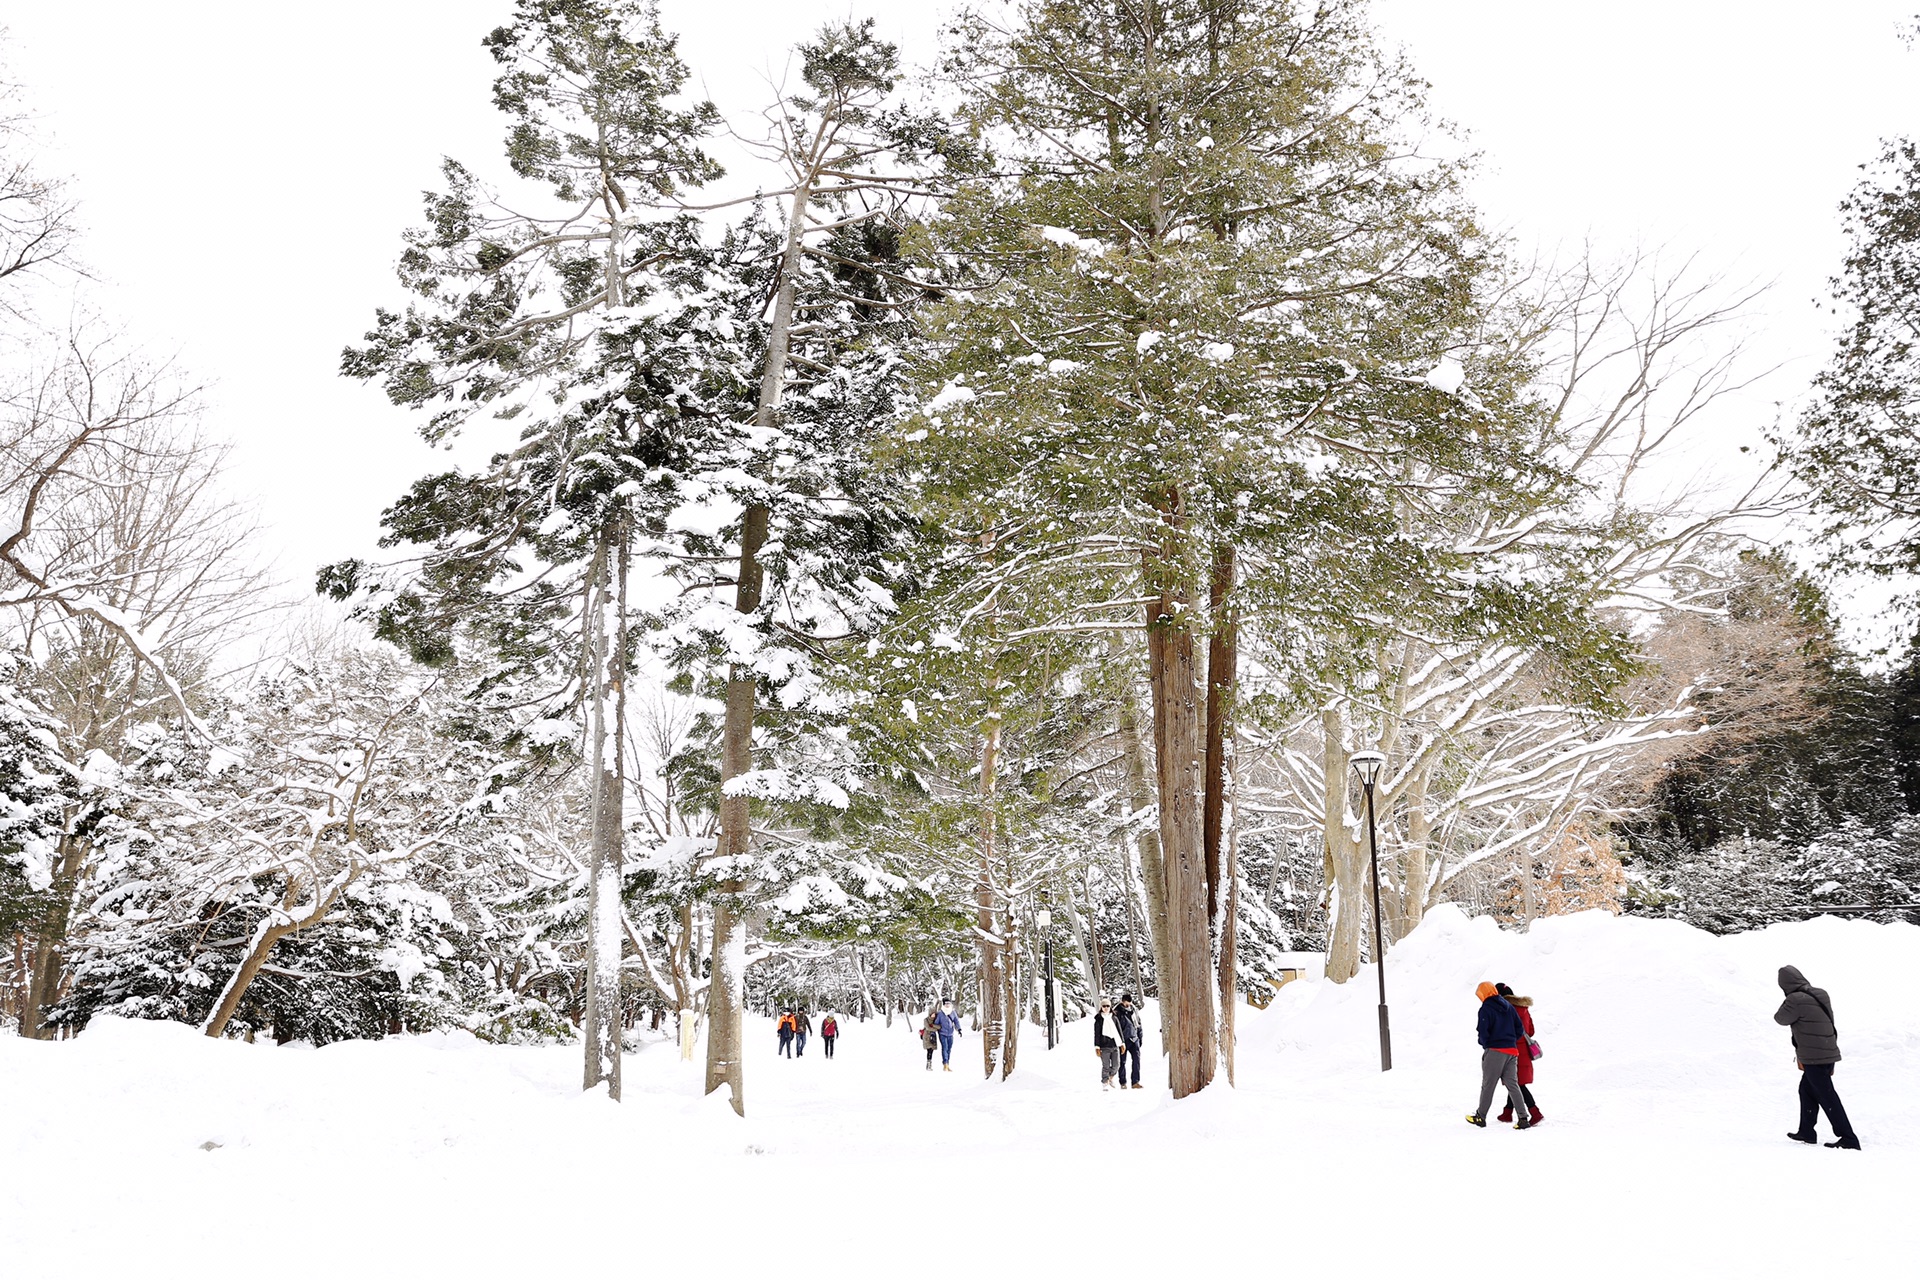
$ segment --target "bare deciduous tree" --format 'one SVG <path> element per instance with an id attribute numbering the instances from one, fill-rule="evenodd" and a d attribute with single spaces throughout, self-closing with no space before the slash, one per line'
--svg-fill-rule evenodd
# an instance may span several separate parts
<path id="1" fill-rule="evenodd" d="M 254 527 L 249 515 L 217 493 L 224 451 L 193 429 L 194 391 L 127 353 L 119 339 L 82 329 L 43 344 L 0 399 L 0 605 L 8 642 L 35 655 L 39 698 L 61 727 L 62 749 L 71 761 L 117 757 L 132 726 L 164 716 L 180 716 L 204 742 L 203 685 L 222 652 L 268 607 L 264 577 L 247 552 Z M 25 943 L 31 957 L 21 1033 L 40 1036 L 43 1011 L 61 995 L 69 921 L 96 851 L 72 821 L 58 851 L 48 904 Z"/>

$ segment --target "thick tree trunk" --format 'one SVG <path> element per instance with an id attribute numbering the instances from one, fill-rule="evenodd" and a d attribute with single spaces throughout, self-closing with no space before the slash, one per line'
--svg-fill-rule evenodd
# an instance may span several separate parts
<path id="1" fill-rule="evenodd" d="M 1011 902 L 1003 896 L 1002 918 L 1006 929 L 1005 939 L 1001 950 L 1002 962 L 1001 974 L 1002 990 L 1000 1003 L 1004 1014 L 1000 1078 L 1004 1080 L 1012 1074 L 1017 1064 L 1017 1053 L 1022 1020 L 1017 1014 L 1023 994 L 1030 991 L 1031 984 L 1026 982 L 1018 917 Z M 1011 867 L 1007 866 L 1008 880 L 1011 881 Z"/>
<path id="2" fill-rule="evenodd" d="M 1394 941 L 1400 940 L 1417 928 L 1423 918 L 1427 904 L 1428 884 L 1430 877 L 1428 847 L 1432 834 L 1432 821 L 1427 809 L 1428 770 L 1422 767 L 1411 780 L 1405 798 L 1407 821 L 1406 845 L 1402 854 L 1402 909 L 1397 928 L 1392 935 Z"/>
<path id="3" fill-rule="evenodd" d="M 985 1078 L 991 1079 L 1004 1068 L 1004 1046 L 1009 1020 L 1007 971 L 1009 964 L 1007 940 L 1000 922 L 1000 902 L 995 883 L 997 826 L 995 806 L 996 774 L 1000 744 L 999 718 L 992 717 L 984 737 L 982 754 L 979 861 L 975 895 L 976 917 L 977 979 L 980 1001 L 979 1020 Z"/>
<path id="4" fill-rule="evenodd" d="M 1228 842 L 1228 823 L 1232 778 L 1232 713 L 1237 675 L 1237 630 L 1232 599 L 1236 573 L 1236 552 L 1232 544 L 1223 542 L 1215 548 L 1209 588 L 1211 631 L 1209 640 L 1205 708 L 1204 783 L 1202 830 L 1206 872 L 1209 922 L 1215 946 L 1219 1003 L 1219 1047 L 1231 1084 L 1233 1073 L 1233 1035 L 1237 898 L 1231 886 L 1235 874 Z"/>
<path id="5" fill-rule="evenodd" d="M 1178 495 L 1168 500 L 1169 545 L 1147 553 L 1146 580 L 1149 592 L 1147 638 L 1152 695 L 1161 854 L 1166 888 L 1167 938 L 1170 968 L 1160 974 L 1162 1018 L 1167 1025 L 1172 1092 L 1176 1098 L 1187 1097 L 1211 1083 L 1217 1057 L 1214 1009 L 1214 970 L 1207 905 L 1207 883 L 1203 843 L 1202 682 L 1191 624 L 1195 593 L 1180 577 L 1177 547 L 1172 545 L 1180 514 Z"/>
<path id="6" fill-rule="evenodd" d="M 1333 982 L 1346 982 L 1357 973 L 1360 961 L 1360 939 L 1365 912 L 1365 853 L 1356 827 L 1347 822 L 1349 756 L 1344 743 L 1344 724 L 1337 708 L 1322 709 L 1324 785 L 1323 802 L 1323 837 L 1328 882 L 1332 890 L 1326 977 Z"/>
<path id="7" fill-rule="evenodd" d="M 1209 638 L 1205 711 L 1205 732 L 1203 834 L 1209 922 L 1217 938 L 1220 915 L 1224 821 L 1228 783 L 1228 748 L 1232 702 L 1237 671 L 1237 634 L 1230 600 L 1236 572 L 1236 554 L 1233 545 L 1224 542 L 1215 549 L 1209 593 L 1212 630 Z"/>
<path id="8" fill-rule="evenodd" d="M 714 904 L 708 1015 L 705 1090 L 709 1094 L 724 1085 L 730 1089 L 730 1102 L 737 1115 L 744 1115 L 743 1051 L 744 975 L 746 950 L 745 919 L 735 906 L 730 893 L 739 891 L 737 885 L 722 885 L 723 894 Z"/>
<path id="9" fill-rule="evenodd" d="M 735 1113 L 744 1115 L 742 1050 L 744 1000 L 745 922 L 738 900 L 747 882 L 730 876 L 722 882 L 714 910 L 713 964 L 709 998 L 709 1039 L 706 1092 L 728 1085 Z M 722 735 L 720 827 L 715 856 L 727 859 L 744 859 L 750 850 L 750 807 L 745 796 L 726 797 L 726 783 L 751 770 L 751 743 L 757 696 L 757 675 L 749 665 L 735 664 L 729 671 Z M 779 273 L 754 424 L 765 431 L 778 422 L 791 337 L 797 275 L 803 254 L 802 239 L 812 195 L 811 183 L 802 181 L 792 195 L 786 241 Z M 770 510 L 757 502 L 743 512 L 735 607 L 744 616 L 757 612 L 762 600 L 765 574 L 758 558 L 769 536 Z"/>
<path id="10" fill-rule="evenodd" d="M 1226 900 L 1220 935 L 1219 983 L 1220 1015 L 1219 1046 L 1229 1085 L 1235 1083 L 1235 1064 L 1237 997 L 1237 914 L 1239 883 L 1236 835 L 1230 827 L 1225 860 Z"/>

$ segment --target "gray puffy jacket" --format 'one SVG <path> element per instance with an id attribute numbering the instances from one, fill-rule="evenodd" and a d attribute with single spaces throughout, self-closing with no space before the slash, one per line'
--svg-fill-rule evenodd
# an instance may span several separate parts
<path id="1" fill-rule="evenodd" d="M 1831 1003 L 1826 991 L 1811 986 L 1796 967 L 1786 966 L 1779 969 L 1778 982 L 1786 997 L 1775 1017 L 1775 1022 L 1789 1027 L 1796 1059 L 1802 1066 L 1832 1064 L 1841 1060 Z"/>

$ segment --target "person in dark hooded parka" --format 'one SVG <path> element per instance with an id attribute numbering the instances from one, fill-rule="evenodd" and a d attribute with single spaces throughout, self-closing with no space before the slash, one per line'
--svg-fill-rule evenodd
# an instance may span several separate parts
<path id="1" fill-rule="evenodd" d="M 1775 1022 L 1790 1028 L 1795 1057 L 1801 1072 L 1799 1087 L 1800 1115 L 1799 1128 L 1786 1136 L 1809 1145 L 1818 1141 L 1816 1126 L 1819 1113 L 1823 1108 L 1837 1137 L 1827 1147 L 1858 1150 L 1861 1146 L 1833 1084 L 1834 1067 L 1841 1059 L 1831 1002 L 1826 990 L 1812 987 L 1797 968 L 1786 965 L 1779 970 L 1778 981 L 1786 999 L 1775 1015 Z"/>

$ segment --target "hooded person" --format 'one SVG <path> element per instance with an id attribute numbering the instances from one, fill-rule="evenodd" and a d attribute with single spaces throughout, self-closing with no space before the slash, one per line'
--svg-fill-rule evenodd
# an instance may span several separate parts
<path id="1" fill-rule="evenodd" d="M 1793 1140 L 1810 1144 L 1818 1142 L 1816 1126 L 1820 1110 L 1824 1110 L 1836 1137 L 1827 1147 L 1857 1150 L 1862 1148 L 1833 1084 L 1834 1068 L 1841 1059 L 1831 1001 L 1826 991 L 1812 986 L 1795 966 L 1779 968 L 1777 981 L 1785 997 L 1773 1020 L 1789 1028 L 1796 1062 L 1801 1072 L 1799 1087 L 1800 1118 L 1797 1130 L 1786 1135 Z"/>
<path id="2" fill-rule="evenodd" d="M 1494 982 L 1481 982 L 1475 990 L 1480 1003 L 1477 1025 L 1478 1042 L 1482 1050 L 1482 1080 L 1478 1109 L 1465 1117 L 1468 1123 L 1484 1129 L 1496 1084 L 1505 1085 L 1509 1107 L 1517 1111 L 1523 1106 L 1518 1081 L 1518 1046 L 1523 1038 L 1522 1025 L 1516 1011 L 1499 993 Z M 1514 1123 L 1516 1130 L 1531 1128 L 1531 1119 L 1523 1117 Z"/>
<path id="3" fill-rule="evenodd" d="M 1118 1070 L 1117 1087 L 1128 1088 L 1128 1064 L 1130 1058 L 1132 1066 L 1131 1089 L 1140 1089 L 1140 1053 L 1143 1040 L 1143 1030 L 1139 1011 L 1131 1000 L 1130 994 L 1123 993 L 1112 1010 L 1115 1038 L 1118 1050 Z"/>
<path id="4" fill-rule="evenodd" d="M 926 1070 L 931 1071 L 934 1053 L 939 1048 L 938 1013 L 937 1009 L 930 1009 L 923 1025 L 918 1034 L 926 1051 Z"/>
<path id="5" fill-rule="evenodd" d="M 795 1026 L 793 1014 L 790 1009 L 782 1008 L 777 1027 L 779 1046 L 779 1052 L 784 1056 L 792 1057 L 792 1046 L 795 1035 Z"/>
<path id="6" fill-rule="evenodd" d="M 1526 1108 L 1527 1127 L 1541 1123 L 1544 1117 L 1537 1105 L 1530 1088 L 1535 1072 L 1535 1049 L 1532 1041 L 1536 1033 L 1531 1013 L 1532 999 L 1515 995 L 1507 983 L 1495 983 L 1496 991 L 1513 1007 L 1522 1027 L 1522 1039 L 1516 1044 L 1517 1076 L 1521 1096 Z M 1513 1110 L 1510 1104 L 1497 1117 L 1503 1123 L 1513 1120 Z"/>

